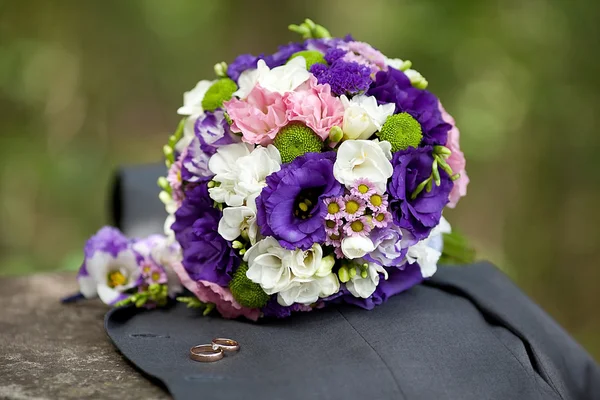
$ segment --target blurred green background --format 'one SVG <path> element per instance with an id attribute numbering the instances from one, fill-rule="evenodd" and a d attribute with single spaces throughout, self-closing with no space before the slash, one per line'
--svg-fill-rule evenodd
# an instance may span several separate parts
<path id="1" fill-rule="evenodd" d="M 600 206 L 600 145 L 599 125 L 600 83 L 598 46 L 600 3 L 593 1 L 513 0 L 483 1 L 474 0 L 304 1 L 230 1 L 92 0 L 32 1 L 0 1 L 0 276 L 78 268 L 85 239 L 108 220 L 105 204 L 112 170 L 118 165 L 153 162 L 161 159 L 161 147 L 180 119 L 175 112 L 182 101 L 182 93 L 192 88 L 198 80 L 213 77 L 213 63 L 232 60 L 240 52 L 273 52 L 277 45 L 298 38 L 285 27 L 309 16 L 338 36 L 351 32 L 359 40 L 368 41 L 389 56 L 410 59 L 458 122 L 471 181 L 468 197 L 445 215 L 471 238 L 481 257 L 495 262 L 582 343 L 596 358 L 600 360 L 600 268 L 600 218 L 596 208 Z"/>

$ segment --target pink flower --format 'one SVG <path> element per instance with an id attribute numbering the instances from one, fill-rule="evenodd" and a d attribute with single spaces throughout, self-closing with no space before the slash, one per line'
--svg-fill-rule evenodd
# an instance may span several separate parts
<path id="1" fill-rule="evenodd" d="M 172 267 L 185 287 L 197 296 L 200 301 L 207 303 L 213 303 L 223 318 L 232 319 L 242 316 L 254 321 L 258 320 L 260 313 L 260 309 L 252 309 L 241 306 L 234 298 L 229 289 L 220 286 L 212 282 L 206 281 L 193 281 L 181 263 L 173 263 Z"/>
<path id="2" fill-rule="evenodd" d="M 317 133 L 324 140 L 328 138 L 330 129 L 334 126 L 342 126 L 343 117 L 345 110 L 342 102 L 331 94 L 331 88 L 329 84 L 321 85 L 317 83 L 317 79 L 312 75 L 308 81 L 299 86 L 294 92 L 289 92 L 285 94 L 284 99 L 287 109 L 287 118 L 291 121 L 300 121 Z"/>
<path id="3" fill-rule="evenodd" d="M 343 58 L 344 61 L 351 62 L 357 62 L 357 63 L 370 66 L 373 73 L 375 73 L 380 70 L 387 70 L 386 57 L 380 52 L 367 43 L 356 41 L 341 44 L 339 47 L 349 52 Z"/>
<path id="4" fill-rule="evenodd" d="M 460 133 L 457 127 L 456 127 L 454 118 L 446 112 L 441 103 L 439 103 L 439 109 L 445 122 L 451 124 L 452 127 L 448 134 L 448 139 L 446 145 L 452 153 L 447 160 L 448 165 L 451 167 L 454 173 L 459 173 L 460 177 L 454 182 L 454 187 L 450 193 L 448 207 L 454 208 L 458 202 L 460 198 L 466 195 L 469 181 L 466 171 L 466 161 L 463 153 L 460 149 L 459 138 Z"/>
<path id="5" fill-rule="evenodd" d="M 176 203 L 178 208 L 181 206 L 184 196 L 182 185 L 182 179 L 181 172 L 183 160 L 186 156 L 188 152 L 187 146 L 180 155 L 175 163 L 172 164 L 168 172 L 167 180 L 172 190 L 172 198 Z"/>
<path id="6" fill-rule="evenodd" d="M 224 106 L 233 123 L 230 128 L 232 132 L 242 133 L 244 142 L 252 144 L 259 144 L 265 146 L 272 143 L 280 128 L 287 124 L 286 115 L 286 107 L 281 94 L 267 90 L 257 84 L 252 90 L 245 100 L 240 100 L 234 97 L 233 99 L 224 103 Z"/>

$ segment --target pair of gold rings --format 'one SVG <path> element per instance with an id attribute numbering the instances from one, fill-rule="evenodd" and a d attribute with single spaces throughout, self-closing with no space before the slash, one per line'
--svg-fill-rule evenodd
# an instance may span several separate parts
<path id="1" fill-rule="evenodd" d="M 241 348 L 238 342 L 232 339 L 222 338 L 214 338 L 211 344 L 206 344 L 194 346 L 190 350 L 190 358 L 195 361 L 202 362 L 214 362 L 220 360 L 224 357 L 225 352 L 236 352 Z"/>

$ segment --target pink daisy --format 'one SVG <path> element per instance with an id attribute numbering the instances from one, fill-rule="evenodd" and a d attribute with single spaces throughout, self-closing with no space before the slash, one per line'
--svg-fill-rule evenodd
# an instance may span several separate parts
<path id="1" fill-rule="evenodd" d="M 391 214 L 387 211 L 385 210 L 381 210 L 377 212 L 376 212 L 372 215 L 371 222 L 373 226 L 379 228 L 383 228 L 385 227 L 391 222 L 392 218 Z"/>
<path id="2" fill-rule="evenodd" d="M 387 211 L 388 205 L 388 197 L 386 193 L 382 195 L 378 193 L 376 193 L 371 195 L 367 201 L 367 204 L 370 209 L 375 212 L 386 211 Z"/>
<path id="3" fill-rule="evenodd" d="M 364 200 L 357 196 L 352 194 L 343 197 L 344 203 L 344 217 L 349 220 L 353 220 L 363 216 L 366 208 L 366 204 Z"/>
<path id="4" fill-rule="evenodd" d="M 344 216 L 345 204 L 342 198 L 325 198 L 324 202 L 326 206 L 327 212 L 325 219 L 330 220 L 338 220 Z"/>
<path id="5" fill-rule="evenodd" d="M 372 182 L 365 178 L 361 178 L 356 180 L 351 189 L 351 194 L 355 195 L 366 201 L 368 201 L 371 196 L 376 193 L 376 189 Z"/>
<path id="6" fill-rule="evenodd" d="M 326 219 L 325 222 L 325 228 L 327 235 L 335 234 L 339 235 L 340 229 L 340 228 L 343 224 L 343 221 L 340 219 Z"/>
<path id="7" fill-rule="evenodd" d="M 352 221 L 346 223 L 343 228 L 344 232 L 347 237 L 356 236 L 364 236 L 368 234 L 371 230 L 371 225 L 367 217 L 364 216 L 359 218 Z"/>

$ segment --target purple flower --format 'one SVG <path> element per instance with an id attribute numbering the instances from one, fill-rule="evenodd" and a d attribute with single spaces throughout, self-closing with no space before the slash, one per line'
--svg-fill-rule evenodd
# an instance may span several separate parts
<path id="1" fill-rule="evenodd" d="M 390 297 L 409 289 L 423 281 L 420 268 L 417 263 L 407 265 L 404 269 L 393 268 L 388 270 L 388 279 L 384 280 L 382 277 L 374 293 L 368 299 L 354 297 L 349 293 L 341 298 L 347 303 L 355 305 L 365 309 L 370 310 L 388 300 Z"/>
<path id="2" fill-rule="evenodd" d="M 422 145 L 445 145 L 447 141 L 447 135 L 452 126 L 443 120 L 439 107 L 439 101 L 435 95 L 428 91 L 415 88 L 412 85 L 409 78 L 402 72 L 393 68 L 389 67 L 387 71 L 381 71 L 376 74 L 375 81 L 366 94 L 376 97 L 379 104 L 388 103 L 396 103 L 395 113 L 406 112 L 415 118 L 421 125 L 423 136 Z"/>
<path id="3" fill-rule="evenodd" d="M 181 175 L 183 180 L 189 182 L 195 182 L 212 176 L 212 172 L 208 169 L 208 159 L 216 152 L 218 148 L 224 145 L 240 142 L 241 138 L 232 133 L 222 110 L 218 110 L 213 112 L 207 112 L 199 116 L 194 125 L 194 134 L 196 135 L 183 155 Z"/>
<path id="4" fill-rule="evenodd" d="M 237 82 L 241 73 L 248 69 L 252 69 L 256 68 L 258 60 L 265 58 L 263 55 L 257 56 L 250 54 L 242 54 L 235 58 L 235 59 L 232 63 L 228 65 L 227 71 L 227 75 L 233 80 Z"/>
<path id="5" fill-rule="evenodd" d="M 300 248 L 306 250 L 311 247 L 314 242 L 321 243 L 326 239 L 324 220 L 327 210 L 323 200 L 328 197 L 338 196 L 342 194 L 343 188 L 333 175 L 333 166 L 336 156 L 334 152 L 308 153 L 295 159 L 291 163 L 283 165 L 281 170 L 270 175 L 266 179 L 266 186 L 256 200 L 258 224 L 264 236 L 272 236 L 279 240 L 282 247 L 290 249 Z"/>
<path id="6" fill-rule="evenodd" d="M 372 83 L 370 67 L 353 62 L 348 62 L 338 59 L 329 66 L 319 63 L 311 65 L 310 72 L 314 74 L 317 79 L 319 84 L 330 84 L 332 93 L 338 96 L 345 95 L 351 95 L 366 91 Z"/>
<path id="7" fill-rule="evenodd" d="M 392 177 L 388 184 L 388 192 L 391 197 L 390 208 L 395 223 L 400 227 L 409 231 L 417 241 L 428 236 L 431 230 L 439 223 L 443 209 L 448 202 L 449 194 L 453 186 L 453 182 L 445 171 L 440 169 L 441 186 L 434 185 L 429 193 L 425 189 L 413 200 L 411 195 L 418 185 L 430 176 L 433 160 L 431 145 L 418 149 L 411 149 L 395 153 L 392 162 L 394 169 Z"/>
<path id="8" fill-rule="evenodd" d="M 392 224 L 385 228 L 374 229 L 369 236 L 375 246 L 375 250 L 364 257 L 366 259 L 386 267 L 396 267 L 401 265 L 407 252 L 407 247 L 403 245 L 402 239 L 403 235 L 401 229 L 397 226 Z"/>
<path id="9" fill-rule="evenodd" d="M 305 45 L 301 43 L 292 42 L 278 47 L 278 51 L 271 55 L 264 58 L 265 62 L 270 69 L 286 64 L 288 60 L 293 54 L 306 49 Z"/>
<path id="10" fill-rule="evenodd" d="M 307 39 L 304 43 L 307 50 L 315 50 L 320 52 L 325 53 L 330 49 L 335 48 L 348 42 L 354 41 L 353 39 L 349 34 L 343 38 L 329 38 L 311 39 Z"/>
<path id="11" fill-rule="evenodd" d="M 277 296 L 273 296 L 261 310 L 263 313 L 264 317 L 275 318 L 285 318 L 291 316 L 292 312 L 305 312 L 312 311 L 312 307 L 308 306 L 296 303 L 295 303 L 290 306 L 284 306 L 280 305 L 277 301 Z"/>
<path id="12" fill-rule="evenodd" d="M 227 286 L 233 273 L 240 264 L 240 259 L 231 246 L 231 243 L 227 241 L 218 234 L 218 224 L 222 215 L 221 211 L 213 207 L 213 201 L 209 198 L 207 183 L 204 182 L 186 190 L 186 198 L 175 214 L 175 222 L 171 227 L 175 234 L 176 239 L 181 245 L 183 256 L 183 266 L 194 281 L 203 280 L 213 282 L 221 286 Z"/>
<path id="13" fill-rule="evenodd" d="M 339 48 L 332 48 L 328 49 L 324 56 L 324 57 L 328 64 L 332 64 L 337 60 L 342 58 L 346 55 L 347 51 L 343 49 Z"/>

